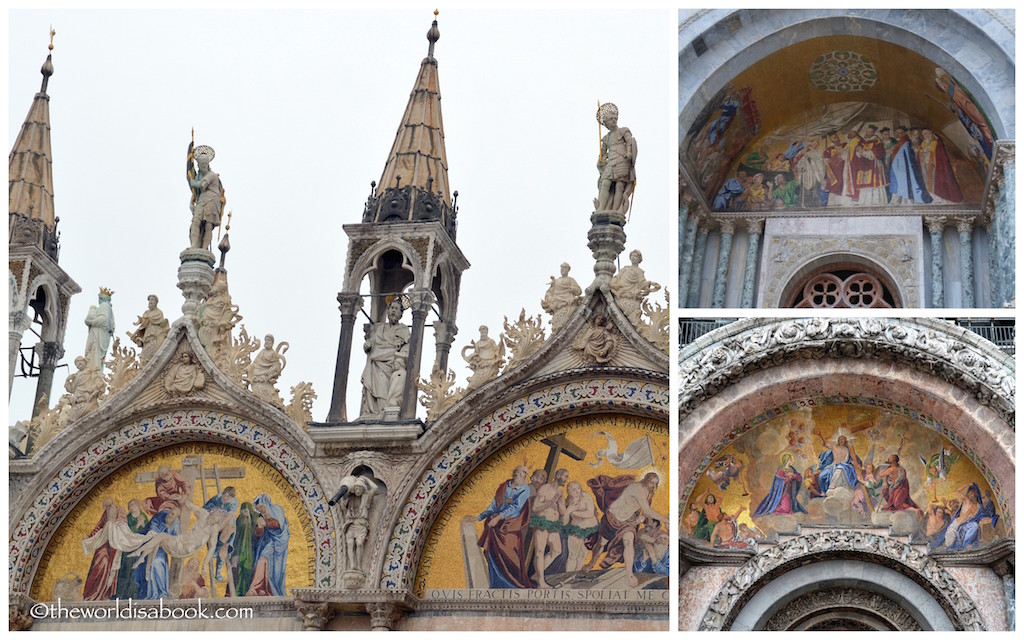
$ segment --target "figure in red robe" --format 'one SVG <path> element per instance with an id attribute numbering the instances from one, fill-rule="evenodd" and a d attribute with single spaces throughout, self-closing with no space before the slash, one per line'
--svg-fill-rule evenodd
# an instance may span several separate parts
<path id="1" fill-rule="evenodd" d="M 177 472 L 172 470 L 167 465 L 162 465 L 158 469 L 155 481 L 155 496 L 146 498 L 142 503 L 142 509 L 151 517 L 162 510 L 168 510 L 173 506 L 180 507 L 183 502 L 191 500 L 192 492 L 192 484 Z"/>
<path id="2" fill-rule="evenodd" d="M 899 463 L 899 455 L 893 454 L 887 459 L 888 467 L 882 471 L 877 476 L 885 482 L 882 494 L 884 502 L 881 508 L 884 511 L 894 512 L 904 510 L 912 510 L 922 513 L 920 509 L 910 496 L 910 489 L 905 469 Z"/>
<path id="3" fill-rule="evenodd" d="M 88 601 L 108 600 L 114 598 L 117 591 L 117 580 L 120 567 L 120 552 L 111 546 L 109 540 L 105 540 L 94 552 L 92 560 L 83 589 L 83 600 Z M 100 533 L 108 522 L 122 521 L 127 523 L 127 514 L 125 510 L 116 506 L 113 499 L 107 497 L 103 503 L 103 514 L 98 523 L 86 539 L 86 541 Z"/>

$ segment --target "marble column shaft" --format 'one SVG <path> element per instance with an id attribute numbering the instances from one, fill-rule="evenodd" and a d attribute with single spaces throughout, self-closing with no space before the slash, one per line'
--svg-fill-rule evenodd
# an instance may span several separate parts
<path id="1" fill-rule="evenodd" d="M 943 254 L 943 242 L 942 235 L 946 220 L 943 217 L 925 217 L 925 222 L 929 231 L 931 242 L 931 308 L 942 308 L 944 304 Z"/>
<path id="2" fill-rule="evenodd" d="M 416 415 L 418 388 L 416 384 L 419 378 L 425 322 L 427 314 L 433 301 L 433 294 L 428 290 L 413 291 L 412 314 L 413 322 L 409 344 L 409 351 L 406 366 L 406 376 L 402 398 L 401 411 L 399 415 L 401 420 L 414 420 Z"/>
<path id="3" fill-rule="evenodd" d="M 686 307 L 689 300 L 689 293 L 691 273 L 694 269 L 695 243 L 699 219 L 695 215 L 686 222 L 685 228 L 680 226 L 684 231 L 680 249 L 679 266 L 679 292 L 678 298 L 680 307 Z M 700 278 L 698 273 L 696 277 Z"/>
<path id="4" fill-rule="evenodd" d="M 690 308 L 695 308 L 699 306 L 702 271 L 706 247 L 706 243 L 709 232 L 709 228 L 700 224 L 698 220 L 697 227 L 697 233 L 695 241 L 689 284 L 689 292 L 686 306 Z"/>
<path id="5" fill-rule="evenodd" d="M 747 251 L 741 300 L 741 308 L 752 308 L 753 306 L 757 258 L 760 237 L 763 231 L 764 220 L 747 220 L 748 235 L 747 242 Z"/>
<path id="6" fill-rule="evenodd" d="M 341 318 L 341 328 L 336 363 L 336 370 L 331 404 L 327 418 L 327 422 L 347 421 L 346 397 L 347 391 L 347 381 L 350 363 L 355 316 L 363 303 L 362 297 L 358 293 L 348 294 L 343 293 L 338 296 Z"/>
<path id="7" fill-rule="evenodd" d="M 43 342 L 40 360 L 40 368 L 35 395 L 33 402 L 32 417 L 37 417 L 40 400 L 45 394 L 49 403 L 51 399 L 51 394 L 54 372 L 58 363 L 63 357 L 65 352 L 62 345 L 57 342 Z"/>
<path id="8" fill-rule="evenodd" d="M 969 218 L 957 218 L 957 224 L 960 240 L 960 256 L 962 299 L 962 308 L 974 308 L 974 302 L 972 240 L 971 235 L 973 220 Z"/>
<path id="9" fill-rule="evenodd" d="M 728 270 L 731 254 L 731 248 L 734 230 L 734 221 L 722 221 L 720 229 L 719 249 L 713 289 L 712 308 L 723 308 L 728 275 Z"/>

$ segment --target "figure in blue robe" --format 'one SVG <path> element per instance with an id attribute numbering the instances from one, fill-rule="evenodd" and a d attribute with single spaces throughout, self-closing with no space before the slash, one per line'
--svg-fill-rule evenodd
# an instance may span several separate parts
<path id="1" fill-rule="evenodd" d="M 802 481 L 802 475 L 791 465 L 792 455 L 786 452 L 783 456 L 783 466 L 778 469 L 768 494 L 760 503 L 756 510 L 752 515 L 756 517 L 775 513 L 784 514 L 807 513 L 806 509 L 797 500 Z"/>
<path id="2" fill-rule="evenodd" d="M 253 582 L 247 595 L 264 595 L 281 596 L 286 595 L 285 584 L 288 543 L 290 536 L 288 523 L 282 506 L 273 504 L 270 497 L 261 493 L 254 501 L 254 507 L 260 515 L 258 519 L 260 535 L 256 544 L 255 554 L 257 575 L 261 574 L 261 568 L 265 573 L 265 579 Z"/>
<path id="3" fill-rule="evenodd" d="M 722 137 L 735 117 L 736 113 L 739 108 L 740 104 L 736 99 L 732 98 L 723 101 L 720 107 L 722 113 L 711 125 L 706 136 L 710 147 L 714 147 L 716 143 Z"/>
<path id="4" fill-rule="evenodd" d="M 889 191 L 891 195 L 901 197 L 905 200 L 920 204 L 927 204 L 932 202 L 932 197 L 927 191 L 913 147 L 902 128 L 897 128 L 900 137 L 895 151 L 893 155 L 890 170 L 890 180 Z"/>
<path id="5" fill-rule="evenodd" d="M 158 548 L 152 559 L 135 568 L 134 577 L 140 597 L 149 600 L 157 600 L 170 597 L 169 586 L 169 560 L 164 548 Z M 163 510 L 156 513 L 146 526 L 141 531 L 142 535 L 150 532 L 165 533 L 177 536 L 180 532 L 180 522 L 177 514 L 172 515 L 171 510 Z"/>
<path id="6" fill-rule="evenodd" d="M 832 449 L 828 448 L 819 455 L 819 462 L 817 478 L 818 489 L 812 493 L 812 497 L 822 497 L 826 495 L 832 483 L 832 479 L 836 473 L 845 474 L 847 485 L 851 490 L 856 488 L 858 484 L 856 469 L 852 461 L 854 454 L 847 444 L 845 437 L 840 436 L 838 444 L 847 447 L 850 457 L 843 461 L 835 461 Z"/>
<path id="7" fill-rule="evenodd" d="M 964 522 L 960 522 L 960 516 L 963 509 L 964 503 L 959 506 L 950 523 L 936 537 L 935 542 L 945 543 L 946 548 L 950 550 L 964 550 L 978 545 L 980 538 L 981 521 L 988 518 L 994 527 L 999 517 L 996 513 L 993 502 L 982 500 L 980 490 L 975 482 L 970 484 L 967 490 L 967 496 L 973 495 L 979 507 L 972 517 Z M 954 535 L 947 536 L 948 530 L 954 523 L 958 524 Z M 933 548 L 938 545 L 933 542 Z"/>
<path id="8" fill-rule="evenodd" d="M 735 177 L 728 180 L 719 191 L 713 202 L 713 210 L 724 210 L 729 208 L 731 201 L 743 193 L 744 189 L 738 179 Z"/>
<path id="9" fill-rule="evenodd" d="M 667 549 L 661 559 L 656 561 L 651 558 L 643 558 L 641 553 L 636 554 L 636 559 L 633 566 L 633 573 L 651 573 L 665 575 L 669 575 L 670 567 L 670 549 Z"/>
<path id="10" fill-rule="evenodd" d="M 218 510 L 223 512 L 221 522 L 226 517 L 234 520 L 238 505 L 234 487 L 228 487 L 211 498 L 204 504 L 203 509 L 209 512 Z M 221 570 L 228 554 L 233 548 L 235 534 L 233 530 L 230 535 L 225 539 L 222 531 L 218 536 L 215 552 L 216 562 L 215 580 L 222 581 Z M 226 546 L 227 552 L 221 551 Z"/>

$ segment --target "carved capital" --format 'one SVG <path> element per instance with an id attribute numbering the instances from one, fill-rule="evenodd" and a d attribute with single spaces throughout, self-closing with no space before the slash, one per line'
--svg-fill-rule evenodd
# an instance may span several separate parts
<path id="1" fill-rule="evenodd" d="M 930 234 L 941 234 L 947 224 L 947 218 L 944 216 L 925 216 L 924 221 Z"/>
<path id="2" fill-rule="evenodd" d="M 52 369 L 56 367 L 57 363 L 64 357 L 65 353 L 62 345 L 57 342 L 44 342 L 42 345 L 40 367 Z"/>
<path id="3" fill-rule="evenodd" d="M 303 625 L 304 630 L 309 631 L 322 631 L 333 615 L 328 603 L 324 602 L 318 603 L 313 603 L 301 601 L 296 601 L 295 606 Z"/>
<path id="4" fill-rule="evenodd" d="M 744 220 L 748 233 L 761 235 L 763 233 L 765 222 L 765 218 L 746 218 Z"/>
<path id="5" fill-rule="evenodd" d="M 32 601 L 23 594 L 17 594 L 12 597 L 9 606 L 9 631 L 21 631 L 30 629 L 33 625 L 34 619 L 31 613 Z"/>
<path id="6" fill-rule="evenodd" d="M 401 611 L 395 603 L 387 602 L 378 602 L 376 603 L 367 603 L 366 609 L 371 618 L 371 630 L 376 631 L 389 631 L 394 629 L 394 627 L 401 615 Z"/>
<path id="7" fill-rule="evenodd" d="M 436 343 L 443 343 L 450 346 L 453 343 L 458 331 L 457 326 L 451 323 L 440 321 L 435 321 L 433 325 L 435 332 L 435 339 Z"/>
<path id="8" fill-rule="evenodd" d="M 954 219 L 958 232 L 962 234 L 971 232 L 973 228 L 975 220 L 974 216 L 956 216 Z"/>
<path id="9" fill-rule="evenodd" d="M 732 235 L 735 230 L 735 221 L 730 219 L 731 220 L 722 220 L 719 222 L 720 226 L 720 233 L 723 235 Z"/>
<path id="10" fill-rule="evenodd" d="M 339 303 L 339 309 L 342 316 L 354 316 L 363 306 L 363 297 L 357 293 L 345 293 L 343 292 L 338 294 L 337 299 Z"/>
<path id="11" fill-rule="evenodd" d="M 435 301 L 435 296 L 430 290 L 424 289 L 413 290 L 409 294 L 410 304 L 410 308 L 414 317 L 418 315 L 422 317 L 426 316 Z"/>

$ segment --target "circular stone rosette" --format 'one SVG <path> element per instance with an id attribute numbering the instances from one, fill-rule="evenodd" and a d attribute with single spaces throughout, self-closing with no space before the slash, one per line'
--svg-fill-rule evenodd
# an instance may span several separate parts
<path id="1" fill-rule="evenodd" d="M 877 70 L 871 62 L 857 53 L 846 51 L 832 51 L 817 58 L 812 64 L 810 70 L 810 79 L 812 84 L 819 89 L 832 92 L 850 92 L 867 90 L 874 86 L 877 79 Z"/>

